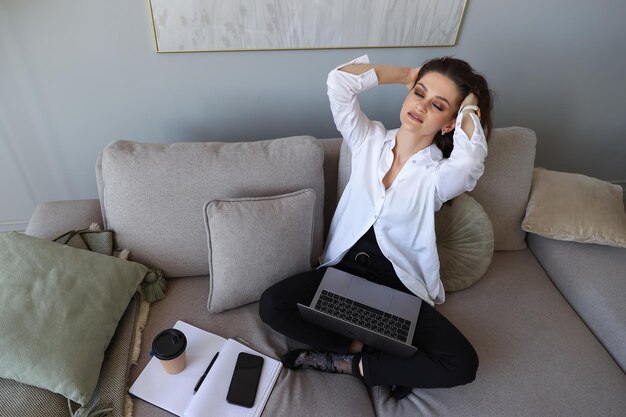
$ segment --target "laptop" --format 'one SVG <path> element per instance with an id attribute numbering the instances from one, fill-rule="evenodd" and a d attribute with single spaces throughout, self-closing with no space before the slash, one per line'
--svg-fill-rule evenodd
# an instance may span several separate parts
<path id="1" fill-rule="evenodd" d="M 422 301 L 420 298 L 367 280 L 329 266 L 326 271 L 314 297 L 309 307 L 299 303 L 297 307 L 305 320 L 335 332 L 360 341 L 365 344 L 395 355 L 406 358 L 414 354 L 418 349 L 411 345 Z"/>

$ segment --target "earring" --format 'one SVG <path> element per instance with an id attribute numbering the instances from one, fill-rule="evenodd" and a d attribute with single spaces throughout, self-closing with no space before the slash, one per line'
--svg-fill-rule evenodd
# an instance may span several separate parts
<path id="1" fill-rule="evenodd" d="M 441 132 L 442 137 L 444 134 L 445 136 L 446 131 L 445 133 L 444 129 L 442 129 Z"/>

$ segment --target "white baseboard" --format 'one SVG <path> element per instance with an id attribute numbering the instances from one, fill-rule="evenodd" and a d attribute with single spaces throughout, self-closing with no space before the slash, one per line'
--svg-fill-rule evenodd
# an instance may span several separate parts
<path id="1" fill-rule="evenodd" d="M 0 232 L 7 232 L 14 231 L 23 232 L 25 231 L 28 224 L 28 220 L 24 220 L 26 221 L 1 221 L 0 224 Z"/>

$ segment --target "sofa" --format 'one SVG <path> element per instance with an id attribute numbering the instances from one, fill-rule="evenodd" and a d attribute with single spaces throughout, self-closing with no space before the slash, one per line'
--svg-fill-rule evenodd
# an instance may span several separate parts
<path id="1" fill-rule="evenodd" d="M 521 230 L 532 186 L 536 139 L 534 131 L 519 127 L 494 129 L 483 176 L 470 195 L 483 206 L 492 221 L 495 250 L 487 272 L 469 288 L 447 293 L 445 303 L 436 307 L 473 343 L 480 361 L 476 379 L 467 385 L 446 389 L 414 389 L 408 397 L 398 401 L 391 396 L 389 387 L 367 387 L 357 378 L 311 371 L 292 371 L 283 369 L 262 415 L 268 416 L 623 416 L 626 409 L 626 331 L 626 248 L 553 239 Z M 205 219 L 206 202 L 216 199 L 272 196 L 304 189 L 313 190 L 316 194 L 311 259 L 313 267 L 320 253 L 336 203 L 350 175 L 350 153 L 340 138 L 294 137 L 262 141 L 226 144 L 214 142 L 165 145 L 116 141 L 102 151 L 96 169 L 100 199 L 47 202 L 37 206 L 25 233 L 50 239 L 70 230 L 84 228 L 95 222 L 115 231 L 118 247 L 130 249 L 130 259 L 162 269 L 168 281 L 166 298 L 151 305 L 137 364 L 129 368 L 129 387 L 150 360 L 150 342 L 160 332 L 181 320 L 225 337 L 241 337 L 259 351 L 276 358 L 299 345 L 272 330 L 260 320 L 256 301 L 215 313 L 207 312 L 207 298 L 212 288 Z M 171 415 L 135 397 L 132 415 L 139 417 L 157 417 Z M 271 258 L 262 257 L 257 263 L 273 262 Z M 236 249 L 229 254 L 236 260 L 240 255 Z"/>

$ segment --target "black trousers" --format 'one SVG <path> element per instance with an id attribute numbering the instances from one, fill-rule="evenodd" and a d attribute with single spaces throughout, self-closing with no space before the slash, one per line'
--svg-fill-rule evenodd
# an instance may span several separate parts
<path id="1" fill-rule="evenodd" d="M 403 358 L 372 348 L 366 348 L 362 353 L 362 362 L 365 382 L 368 386 L 387 385 L 426 388 L 452 387 L 474 381 L 478 364 L 478 357 L 473 347 L 457 328 L 427 302 L 423 302 L 418 319 L 412 344 L 418 348 L 417 352 L 409 358 Z M 263 321 L 277 331 L 292 339 L 316 348 L 337 352 L 347 352 L 352 340 L 303 320 L 296 306 L 297 303 L 310 304 L 324 273 L 325 267 L 290 277 L 265 290 L 260 300 L 259 312 Z M 409 293 L 396 275 L 392 265 L 380 252 L 371 228 L 353 247 L 335 267 L 381 284 Z"/>

